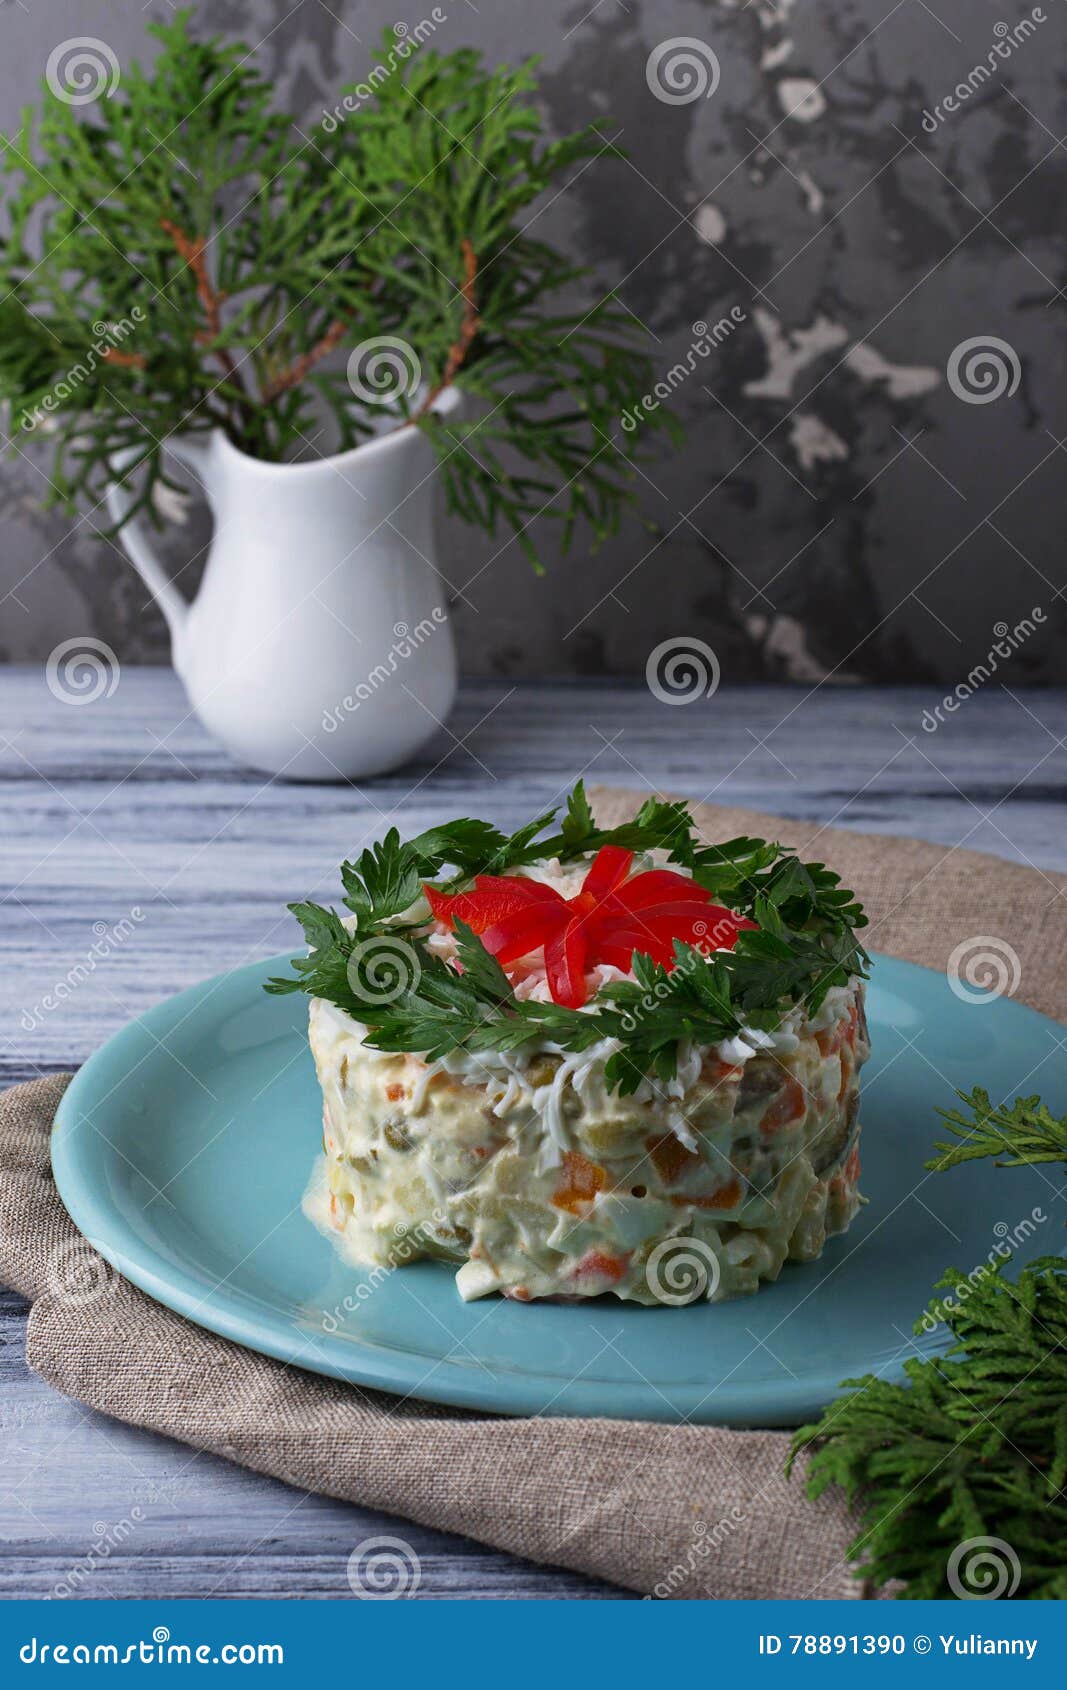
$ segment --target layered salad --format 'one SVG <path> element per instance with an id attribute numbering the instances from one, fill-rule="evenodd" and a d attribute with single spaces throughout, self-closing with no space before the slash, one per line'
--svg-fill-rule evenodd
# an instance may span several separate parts
<path id="1" fill-rule="evenodd" d="M 612 1296 L 662 1306 L 752 1293 L 790 1262 L 817 1258 L 828 1236 L 845 1230 L 859 1207 L 859 1074 L 869 1052 L 863 997 L 867 958 L 855 935 L 865 916 L 831 871 L 761 839 L 702 842 L 684 805 L 649 799 L 631 824 L 600 830 L 579 784 L 559 826 L 553 812 L 510 836 L 466 818 L 402 843 L 396 832 L 342 868 L 345 913 L 296 904 L 310 949 L 271 990 L 309 993 L 311 1046 L 323 1095 L 323 1149 L 304 1206 L 355 1266 L 398 1266 L 425 1256 L 452 1264 L 463 1299 L 498 1293 L 519 1301 Z"/>

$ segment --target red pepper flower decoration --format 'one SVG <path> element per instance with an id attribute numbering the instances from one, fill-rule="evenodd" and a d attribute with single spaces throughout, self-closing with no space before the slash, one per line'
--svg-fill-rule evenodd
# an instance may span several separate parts
<path id="1" fill-rule="evenodd" d="M 587 1001 L 586 972 L 598 964 L 610 964 L 629 971 L 635 951 L 647 955 L 669 970 L 675 965 L 674 940 L 701 949 L 733 949 L 739 931 L 757 925 L 712 902 L 710 894 L 690 878 L 663 868 L 628 877 L 634 853 L 609 844 L 598 851 L 576 897 L 567 900 L 550 885 L 517 876 L 477 876 L 472 890 L 448 895 L 429 884 L 423 887 L 436 919 L 452 930 L 459 919 L 481 938 L 484 947 L 504 966 L 543 947 L 547 980 L 555 1003 L 577 1009 Z"/>

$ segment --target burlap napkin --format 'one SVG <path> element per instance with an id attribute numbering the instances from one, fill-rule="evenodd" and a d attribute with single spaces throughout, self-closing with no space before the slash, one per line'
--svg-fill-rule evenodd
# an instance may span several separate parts
<path id="1" fill-rule="evenodd" d="M 58 1197 L 49 1167 L 48 1131 L 66 1080 L 60 1077 L 17 1088 L 0 1099 L 0 1277 L 32 1301 L 26 1352 L 31 1366 L 56 1388 L 99 1410 L 218 1454 L 285 1481 L 472 1537 L 522 1556 L 594 1574 L 644 1593 L 683 1598 L 852 1597 L 877 1594 L 852 1577 L 844 1554 L 856 1527 L 837 1496 L 807 1501 L 799 1473 L 788 1483 L 781 1474 L 789 1437 L 783 1433 L 586 1420 L 492 1418 L 394 1399 L 303 1372 L 243 1349 L 187 1323 L 111 1273 L 79 1238 Z M 862 896 L 872 917 L 871 945 L 941 970 L 961 942 L 986 935 L 1010 946 L 1020 965 L 1015 997 L 1066 1020 L 1067 878 L 912 840 L 845 833 L 743 811 L 702 807 L 696 812 L 709 841 L 748 832 L 776 838 L 832 863 Z M 606 791 L 592 795 L 601 820 L 620 820 L 635 808 L 636 794 Z"/>

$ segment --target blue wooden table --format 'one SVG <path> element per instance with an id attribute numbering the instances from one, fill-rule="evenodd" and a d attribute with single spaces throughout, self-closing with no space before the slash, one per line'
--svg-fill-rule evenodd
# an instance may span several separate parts
<path id="1" fill-rule="evenodd" d="M 700 704 L 674 708 L 654 699 L 642 684 L 476 682 L 465 687 L 453 719 L 416 765 L 360 788 L 286 786 L 233 767 L 188 716 L 179 685 L 166 670 L 126 669 L 114 694 L 79 708 L 51 697 L 41 669 L 0 670 L 0 775 L 4 796 L 0 874 L 0 1084 L 73 1068 L 132 1015 L 203 976 L 287 948 L 295 935 L 284 904 L 295 897 L 335 895 L 337 863 L 394 822 L 409 833 L 456 814 L 480 814 L 511 828 L 556 801 L 575 777 L 660 790 L 969 846 L 1045 867 L 1067 868 L 1063 821 L 1067 692 L 983 690 L 932 734 L 921 723 L 937 698 L 921 690 L 726 688 Z M 366 1535 L 399 1530 L 396 1521 L 284 1486 L 89 1412 L 59 1396 L 27 1372 L 23 1352 L 24 1304 L 5 1292 L 0 1297 L 0 1596 L 48 1596 L 106 1527 L 140 1509 L 138 1527 L 78 1588 L 85 1597 L 269 1596 L 345 1599 L 347 1554 Z M 423 1560 L 422 1597 L 600 1597 L 618 1593 L 569 1573 L 530 1566 L 474 1544 L 407 1525 L 401 1529 Z M 80 968 L 99 934 L 130 930 L 92 969 Z"/>

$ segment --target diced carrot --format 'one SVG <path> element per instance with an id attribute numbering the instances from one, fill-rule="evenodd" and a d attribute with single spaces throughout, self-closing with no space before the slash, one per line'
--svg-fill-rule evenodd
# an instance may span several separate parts
<path id="1" fill-rule="evenodd" d="M 846 1045 L 854 1045 L 858 1027 L 858 1009 L 854 1003 L 849 1010 L 848 1016 L 835 1023 L 834 1026 L 816 1034 L 816 1039 L 820 1052 L 824 1056 L 829 1056 L 838 1052 Z"/>
<path id="2" fill-rule="evenodd" d="M 661 1137 L 646 1139 L 646 1148 L 663 1183 L 667 1185 L 674 1184 L 683 1173 L 702 1164 L 702 1159 L 699 1154 L 689 1151 L 672 1132 Z"/>
<path id="3" fill-rule="evenodd" d="M 701 1080 L 706 1084 L 714 1086 L 727 1082 L 742 1073 L 742 1068 L 738 1065 L 722 1062 L 709 1057 L 703 1063 L 700 1076 Z"/>
<path id="4" fill-rule="evenodd" d="M 590 1161 L 579 1152 L 567 1151 L 563 1154 L 564 1182 L 552 1197 L 552 1204 L 578 1214 L 581 1205 L 589 1202 L 607 1185 L 607 1175 L 604 1168 Z"/>
<path id="5" fill-rule="evenodd" d="M 617 1256 L 601 1251 L 594 1250 L 587 1253 L 577 1264 L 572 1275 L 572 1279 L 603 1279 L 614 1284 L 623 1277 L 631 1260 L 629 1253 Z"/>
<path id="6" fill-rule="evenodd" d="M 847 1045 L 843 1045 L 839 1053 L 841 1074 L 838 1096 L 839 1103 L 844 1101 L 852 1077 L 853 1065 L 850 1049 Z"/>
<path id="7" fill-rule="evenodd" d="M 386 1085 L 386 1096 L 389 1101 L 393 1102 L 397 1102 L 405 1096 L 405 1088 L 402 1083 L 395 1082 Z"/>
<path id="8" fill-rule="evenodd" d="M 796 1077 L 790 1076 L 782 1090 L 775 1097 L 762 1119 L 760 1125 L 761 1134 L 765 1137 L 771 1136 L 785 1126 L 803 1117 L 806 1111 L 805 1091 Z"/>

